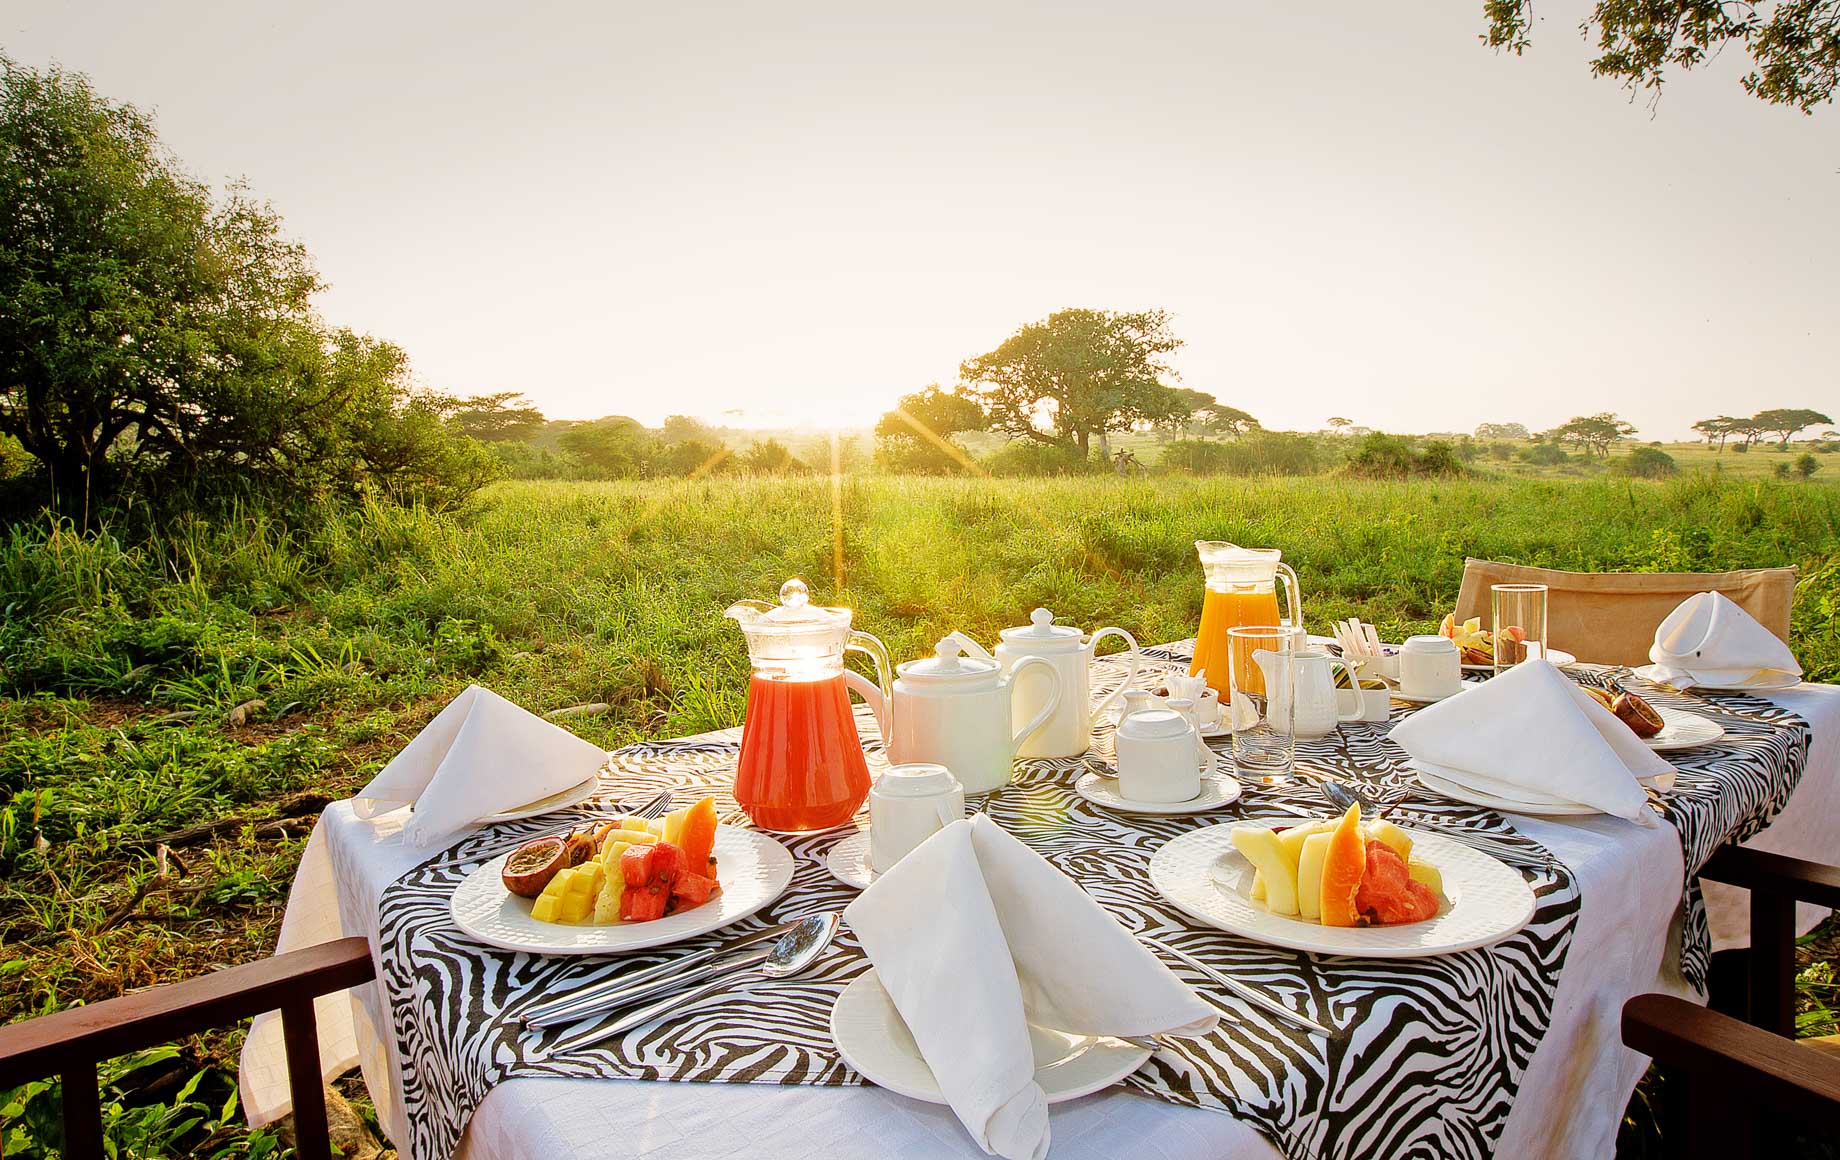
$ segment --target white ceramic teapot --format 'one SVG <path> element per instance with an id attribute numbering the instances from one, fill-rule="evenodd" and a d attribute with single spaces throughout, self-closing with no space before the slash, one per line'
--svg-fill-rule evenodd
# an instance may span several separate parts
<path id="1" fill-rule="evenodd" d="M 1299 737 L 1320 737 L 1334 731 L 1340 722 L 1360 721 L 1363 712 L 1358 706 L 1345 713 L 1338 699 L 1334 682 L 1334 668 L 1340 666 L 1354 684 L 1353 674 L 1345 662 L 1320 650 L 1277 651 L 1259 648 L 1251 654 L 1263 674 L 1267 693 L 1266 700 L 1267 718 L 1273 730 Z"/>
<path id="2" fill-rule="evenodd" d="M 1014 671 L 1026 657 L 1040 657 L 1053 665 L 1059 678 L 1060 699 L 1044 727 L 1025 738 L 1019 750 L 1020 757 L 1067 758 L 1084 754 L 1090 746 L 1093 718 L 1107 709 L 1135 679 L 1142 665 L 1137 643 L 1130 633 L 1118 627 L 1104 627 L 1087 636 L 1076 627 L 1053 624 L 1053 613 L 1042 607 L 1031 612 L 1031 624 L 1002 630 L 995 657 L 1006 674 Z M 1088 667 L 1100 639 L 1114 634 L 1126 642 L 1127 650 L 1117 656 L 1129 656 L 1130 670 L 1122 684 L 1095 705 L 1091 703 Z M 1045 702 L 1046 692 L 1035 690 L 1036 682 L 1029 682 L 1011 704 L 1015 722 L 1029 722 Z"/>
<path id="3" fill-rule="evenodd" d="M 1019 746 L 1047 723 L 1063 699 L 1056 667 L 1041 658 L 1025 658 L 1006 672 L 991 654 L 968 637 L 955 631 L 938 641 L 934 656 L 901 663 L 892 687 L 887 754 L 894 763 L 936 762 L 950 770 L 967 794 L 985 794 L 1009 783 Z M 1017 706 L 1018 688 L 1036 709 L 1026 717 Z"/>

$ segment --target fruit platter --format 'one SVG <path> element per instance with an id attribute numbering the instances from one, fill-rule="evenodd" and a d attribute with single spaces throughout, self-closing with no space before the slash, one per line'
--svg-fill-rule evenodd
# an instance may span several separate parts
<path id="1" fill-rule="evenodd" d="M 1272 913 L 1338 927 L 1361 927 L 1425 921 L 1442 909 L 1442 878 L 1435 866 L 1413 855 L 1413 839 L 1397 826 L 1384 820 L 1362 823 L 1359 805 L 1351 807 L 1340 819 L 1326 819 L 1285 826 L 1243 825 L 1231 830 L 1232 845 L 1256 868 L 1249 899 Z"/>
<path id="2" fill-rule="evenodd" d="M 1534 894 L 1520 872 L 1465 844 L 1431 831 L 1362 818 L 1357 808 L 1336 818 L 1281 818 L 1214 825 L 1185 833 L 1167 842 L 1151 858 L 1150 877 L 1159 894 L 1192 919 L 1266 944 L 1314 953 L 1384 958 L 1426 957 L 1489 945 L 1521 929 L 1534 913 Z"/>
<path id="3" fill-rule="evenodd" d="M 501 880 L 508 893 L 533 900 L 531 917 L 540 922 L 596 924 L 651 921 L 703 904 L 720 889 L 717 863 L 713 856 L 718 824 L 714 798 L 709 797 L 654 820 L 629 815 L 604 822 L 592 829 L 536 838 L 512 851 L 500 871 Z"/>
<path id="4" fill-rule="evenodd" d="M 755 830 L 719 825 L 714 799 L 705 798 L 657 819 L 626 816 L 597 822 L 592 826 L 532 839 L 472 871 L 455 890 L 450 908 L 458 927 L 488 945 L 535 953 L 570 954 L 606 953 L 664 944 L 713 930 L 750 915 L 777 898 L 790 882 L 794 860 L 780 843 Z"/>

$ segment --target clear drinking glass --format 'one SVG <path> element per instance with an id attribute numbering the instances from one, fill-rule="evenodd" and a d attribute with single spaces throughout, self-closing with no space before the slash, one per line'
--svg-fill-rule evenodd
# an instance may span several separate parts
<path id="1" fill-rule="evenodd" d="M 1284 783 L 1292 776 L 1295 761 L 1294 716 L 1296 699 L 1288 693 L 1294 657 L 1306 641 L 1301 630 L 1283 625 L 1229 627 L 1228 667 L 1230 700 L 1222 715 L 1232 726 L 1232 749 L 1238 777 L 1266 784 Z M 1267 675 L 1277 695 L 1268 696 Z"/>
<path id="2" fill-rule="evenodd" d="M 1491 586 L 1491 621 L 1494 643 L 1494 671 L 1498 675 L 1524 661 L 1542 658 L 1546 655 L 1548 586 L 1535 584 L 1504 584 Z"/>

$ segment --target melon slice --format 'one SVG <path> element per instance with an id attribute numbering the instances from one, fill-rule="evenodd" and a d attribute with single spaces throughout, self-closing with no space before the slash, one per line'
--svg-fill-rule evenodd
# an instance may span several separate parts
<path id="1" fill-rule="evenodd" d="M 1365 844 L 1360 825 L 1360 809 L 1358 804 L 1350 807 L 1332 833 L 1324 856 L 1320 904 L 1321 920 L 1324 926 L 1349 927 L 1364 925 L 1354 903 L 1365 872 L 1366 862 Z"/>
<path id="2" fill-rule="evenodd" d="M 1323 868 L 1333 834 L 1326 832 L 1320 832 L 1308 836 L 1303 844 L 1298 873 L 1299 914 L 1304 918 L 1320 921 Z"/>
<path id="3" fill-rule="evenodd" d="M 1298 914 L 1296 873 L 1286 856 L 1276 833 L 1264 826 L 1238 826 L 1231 833 L 1232 843 L 1262 875 L 1265 881 L 1267 909 L 1276 914 L 1293 915 Z"/>

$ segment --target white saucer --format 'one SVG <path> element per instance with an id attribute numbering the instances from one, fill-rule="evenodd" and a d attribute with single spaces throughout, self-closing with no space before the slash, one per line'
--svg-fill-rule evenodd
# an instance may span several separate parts
<path id="1" fill-rule="evenodd" d="M 1694 685 L 1690 691 L 1742 693 L 1770 692 L 1791 689 L 1803 684 L 1803 677 L 1785 673 L 1771 680 L 1736 686 Z"/>
<path id="2" fill-rule="evenodd" d="M 1433 704 L 1464 692 L 1473 687 L 1472 683 L 1464 682 L 1460 688 L 1454 692 L 1441 697 L 1425 698 L 1406 695 L 1401 689 L 1393 689 L 1389 691 L 1391 699 L 1397 700 L 1414 705 L 1426 705 Z"/>
<path id="3" fill-rule="evenodd" d="M 846 836 L 832 846 L 826 856 L 826 865 L 833 876 L 843 883 L 856 889 L 865 889 L 874 880 L 876 873 L 870 863 L 870 832 L 865 829 Z"/>
<path id="4" fill-rule="evenodd" d="M 832 1010 L 829 1028 L 843 1061 L 872 1082 L 895 1093 L 935 1105 L 947 1102 L 903 1020 L 873 967 L 844 987 Z M 1028 1029 L 1036 1067 L 1035 1078 L 1050 1105 L 1105 1089 L 1139 1069 L 1152 1053 L 1110 1037 L 1081 1036 L 1031 1025 Z"/>
<path id="5" fill-rule="evenodd" d="M 1125 798 L 1118 792 L 1118 779 L 1089 772 L 1078 779 L 1074 788 L 1078 795 L 1099 806 L 1119 812 L 1164 815 L 1194 814 L 1231 804 L 1241 796 L 1241 784 L 1234 778 L 1223 773 L 1201 778 L 1201 791 L 1196 797 L 1182 802 L 1144 802 Z"/>
<path id="6" fill-rule="evenodd" d="M 1688 749 L 1712 743 L 1722 737 L 1725 731 L 1719 723 L 1703 716 L 1655 705 L 1665 725 L 1660 733 L 1643 741 L 1652 749 L 1660 752 Z"/>

